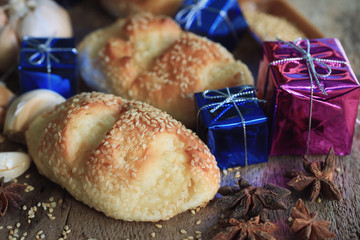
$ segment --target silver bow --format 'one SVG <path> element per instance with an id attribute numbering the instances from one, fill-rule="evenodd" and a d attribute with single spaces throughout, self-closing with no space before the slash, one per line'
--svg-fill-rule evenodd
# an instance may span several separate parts
<path id="1" fill-rule="evenodd" d="M 244 97 L 245 95 L 254 94 L 255 92 L 255 87 L 249 86 L 241 89 L 238 93 L 232 94 L 231 93 L 229 88 L 226 88 L 226 94 L 218 90 L 205 90 L 202 94 L 204 99 L 212 100 L 216 100 L 220 99 L 224 101 L 212 103 L 202 106 L 199 110 L 197 115 L 197 119 L 199 119 L 199 115 L 202 110 L 211 108 L 210 113 L 213 113 L 219 109 L 219 108 L 227 106 L 228 107 L 216 117 L 213 121 L 214 123 L 218 119 L 233 106 L 236 110 L 241 119 L 244 135 L 245 162 L 245 166 L 248 166 L 247 141 L 246 126 L 246 122 L 238 106 L 239 103 L 250 102 L 254 101 L 259 102 L 266 102 L 266 101 L 258 99 L 255 97 Z M 230 108 L 229 106 L 230 103 Z"/>

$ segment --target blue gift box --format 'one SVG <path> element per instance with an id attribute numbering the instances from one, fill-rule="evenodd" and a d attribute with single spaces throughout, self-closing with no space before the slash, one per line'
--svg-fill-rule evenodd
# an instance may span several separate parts
<path id="1" fill-rule="evenodd" d="M 244 17 L 236 0 L 185 0 L 175 17 L 175 19 L 180 25 L 184 29 L 206 37 L 225 46 L 230 52 L 236 47 L 240 37 L 248 29 L 248 25 Z"/>
<path id="2" fill-rule="evenodd" d="M 36 38 L 24 37 L 21 48 L 19 68 L 20 80 L 20 92 L 25 92 L 36 89 L 49 89 L 57 92 L 66 98 L 70 97 L 76 93 L 77 83 L 77 51 L 75 47 L 75 43 L 73 38 Z"/>
<path id="3" fill-rule="evenodd" d="M 268 154 L 267 143 L 268 135 L 267 118 L 259 106 L 258 102 L 265 102 L 255 97 L 255 88 L 251 86 L 239 86 L 241 87 L 228 88 L 217 90 L 208 90 L 201 93 L 195 93 L 195 99 L 198 115 L 198 127 L 197 131 L 199 136 L 208 146 L 217 161 L 219 168 L 223 169 L 240 166 L 245 166 L 248 164 L 254 164 L 268 161 Z"/>

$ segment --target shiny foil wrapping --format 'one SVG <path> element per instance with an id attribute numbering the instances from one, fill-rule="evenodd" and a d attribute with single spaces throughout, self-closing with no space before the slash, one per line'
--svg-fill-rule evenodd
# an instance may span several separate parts
<path id="1" fill-rule="evenodd" d="M 37 38 L 25 37 L 21 47 L 19 68 L 20 82 L 20 90 L 22 93 L 36 89 L 47 89 L 52 90 L 62 95 L 63 97 L 68 98 L 75 94 L 77 89 L 77 51 L 75 47 L 75 43 L 73 38 L 54 38 L 49 41 L 49 38 Z M 47 41 L 50 43 L 47 49 L 43 46 L 46 45 Z M 49 62 L 47 61 L 49 57 Z"/>
<path id="2" fill-rule="evenodd" d="M 175 19 L 183 29 L 197 34 L 198 35 L 204 36 L 216 42 L 220 43 L 230 51 L 235 49 L 241 37 L 246 31 L 248 29 L 248 25 L 236 0 L 185 0 L 175 17 Z"/>
<path id="3" fill-rule="evenodd" d="M 257 85 L 258 90 L 257 96 L 268 101 L 265 111 L 270 121 L 270 155 L 301 155 L 306 154 L 309 125 L 309 117 L 311 101 L 311 84 L 307 67 L 305 60 L 297 60 L 285 61 L 280 64 L 270 66 L 268 71 L 269 63 L 283 59 L 302 57 L 299 51 L 278 41 L 263 43 L 263 57 L 260 64 Z M 308 154 L 327 154 L 331 146 L 337 155 L 346 155 L 350 154 L 360 94 L 359 84 L 354 73 L 349 65 L 333 62 L 326 63 L 331 69 L 330 76 L 318 79 L 328 95 L 324 95 L 316 84 L 313 85 L 314 89 L 312 105 L 313 105 L 310 134 L 309 149 Z M 349 62 L 340 42 L 336 39 L 312 39 L 310 43 L 310 53 L 313 58 L 325 59 Z M 321 74 L 327 73 L 326 68 L 315 61 L 315 71 Z M 298 45 L 306 50 L 306 43 L 303 39 Z"/>
<path id="4" fill-rule="evenodd" d="M 198 116 L 198 127 L 197 132 L 199 136 L 208 146 L 210 150 L 215 157 L 218 164 L 219 168 L 223 169 L 240 166 L 245 166 L 245 155 L 244 132 L 243 126 L 241 118 L 235 108 L 230 104 L 225 104 L 213 113 L 208 109 L 199 110 L 204 106 L 216 102 L 220 102 L 217 100 L 209 100 L 203 97 L 203 93 L 195 93 L 195 99 Z M 245 121 L 246 137 L 247 146 L 248 164 L 254 164 L 268 161 L 268 153 L 267 144 L 268 134 L 267 119 L 258 103 L 253 101 L 242 103 L 238 103 L 237 105 Z M 244 86 L 230 88 L 231 94 L 238 93 Z M 225 92 L 225 88 L 218 91 Z M 252 93 L 249 97 L 255 97 Z"/>

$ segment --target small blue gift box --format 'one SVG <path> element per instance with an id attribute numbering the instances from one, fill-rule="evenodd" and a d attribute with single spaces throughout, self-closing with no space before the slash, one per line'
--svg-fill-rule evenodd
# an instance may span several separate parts
<path id="1" fill-rule="evenodd" d="M 241 87 L 228 88 L 217 90 L 207 90 L 201 93 L 195 93 L 195 100 L 198 114 L 197 115 L 198 126 L 197 132 L 201 139 L 207 144 L 217 161 L 219 168 L 223 169 L 240 166 L 244 166 L 268 161 L 268 155 L 267 142 L 268 136 L 267 119 L 259 106 L 258 102 L 265 102 L 255 97 L 255 88 L 251 86 L 239 86 Z"/>
<path id="2" fill-rule="evenodd" d="M 184 29 L 206 37 L 225 46 L 230 52 L 236 47 L 240 37 L 247 30 L 248 26 L 246 21 L 239 7 L 237 0 L 185 0 L 182 5 L 178 13 L 176 14 L 175 19 L 180 25 Z"/>
<path id="3" fill-rule="evenodd" d="M 73 38 L 36 38 L 24 37 L 21 48 L 19 68 L 18 66 L 20 77 L 20 92 L 25 92 L 36 89 L 49 89 L 57 92 L 66 98 L 70 97 L 76 93 L 77 81 L 77 57 L 77 52 Z"/>

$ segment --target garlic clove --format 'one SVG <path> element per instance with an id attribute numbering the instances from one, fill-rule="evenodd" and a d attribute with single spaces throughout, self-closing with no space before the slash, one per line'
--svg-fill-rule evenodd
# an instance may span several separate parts
<path id="1" fill-rule="evenodd" d="M 0 128 L 4 123 L 6 111 L 6 109 L 9 103 L 14 96 L 14 94 L 8 89 L 4 86 L 5 85 L 0 84 Z"/>
<path id="2" fill-rule="evenodd" d="M 6 114 L 4 129 L 4 134 L 8 136 L 11 140 L 22 143 L 25 143 L 25 132 L 28 128 L 29 124 L 39 115 L 45 112 L 52 110 L 56 105 L 61 103 L 65 101 L 66 99 L 54 91 L 42 89 L 38 89 L 26 93 L 14 99 L 14 100 L 10 105 Z"/>
<path id="3" fill-rule="evenodd" d="M 21 40 L 24 36 L 39 37 L 50 37 L 54 36 L 59 37 L 73 37 L 71 22 L 70 18 L 66 10 L 59 5 L 53 0 L 38 0 L 31 4 L 35 5 L 28 11 L 28 12 L 22 20 L 18 23 L 17 30 L 18 35 Z"/>
<path id="4" fill-rule="evenodd" d="M 27 154 L 20 152 L 1 152 L 0 155 L 0 177 L 4 177 L 4 182 L 7 182 L 22 175 L 25 171 L 27 171 L 30 166 L 31 162 L 30 156 Z"/>

